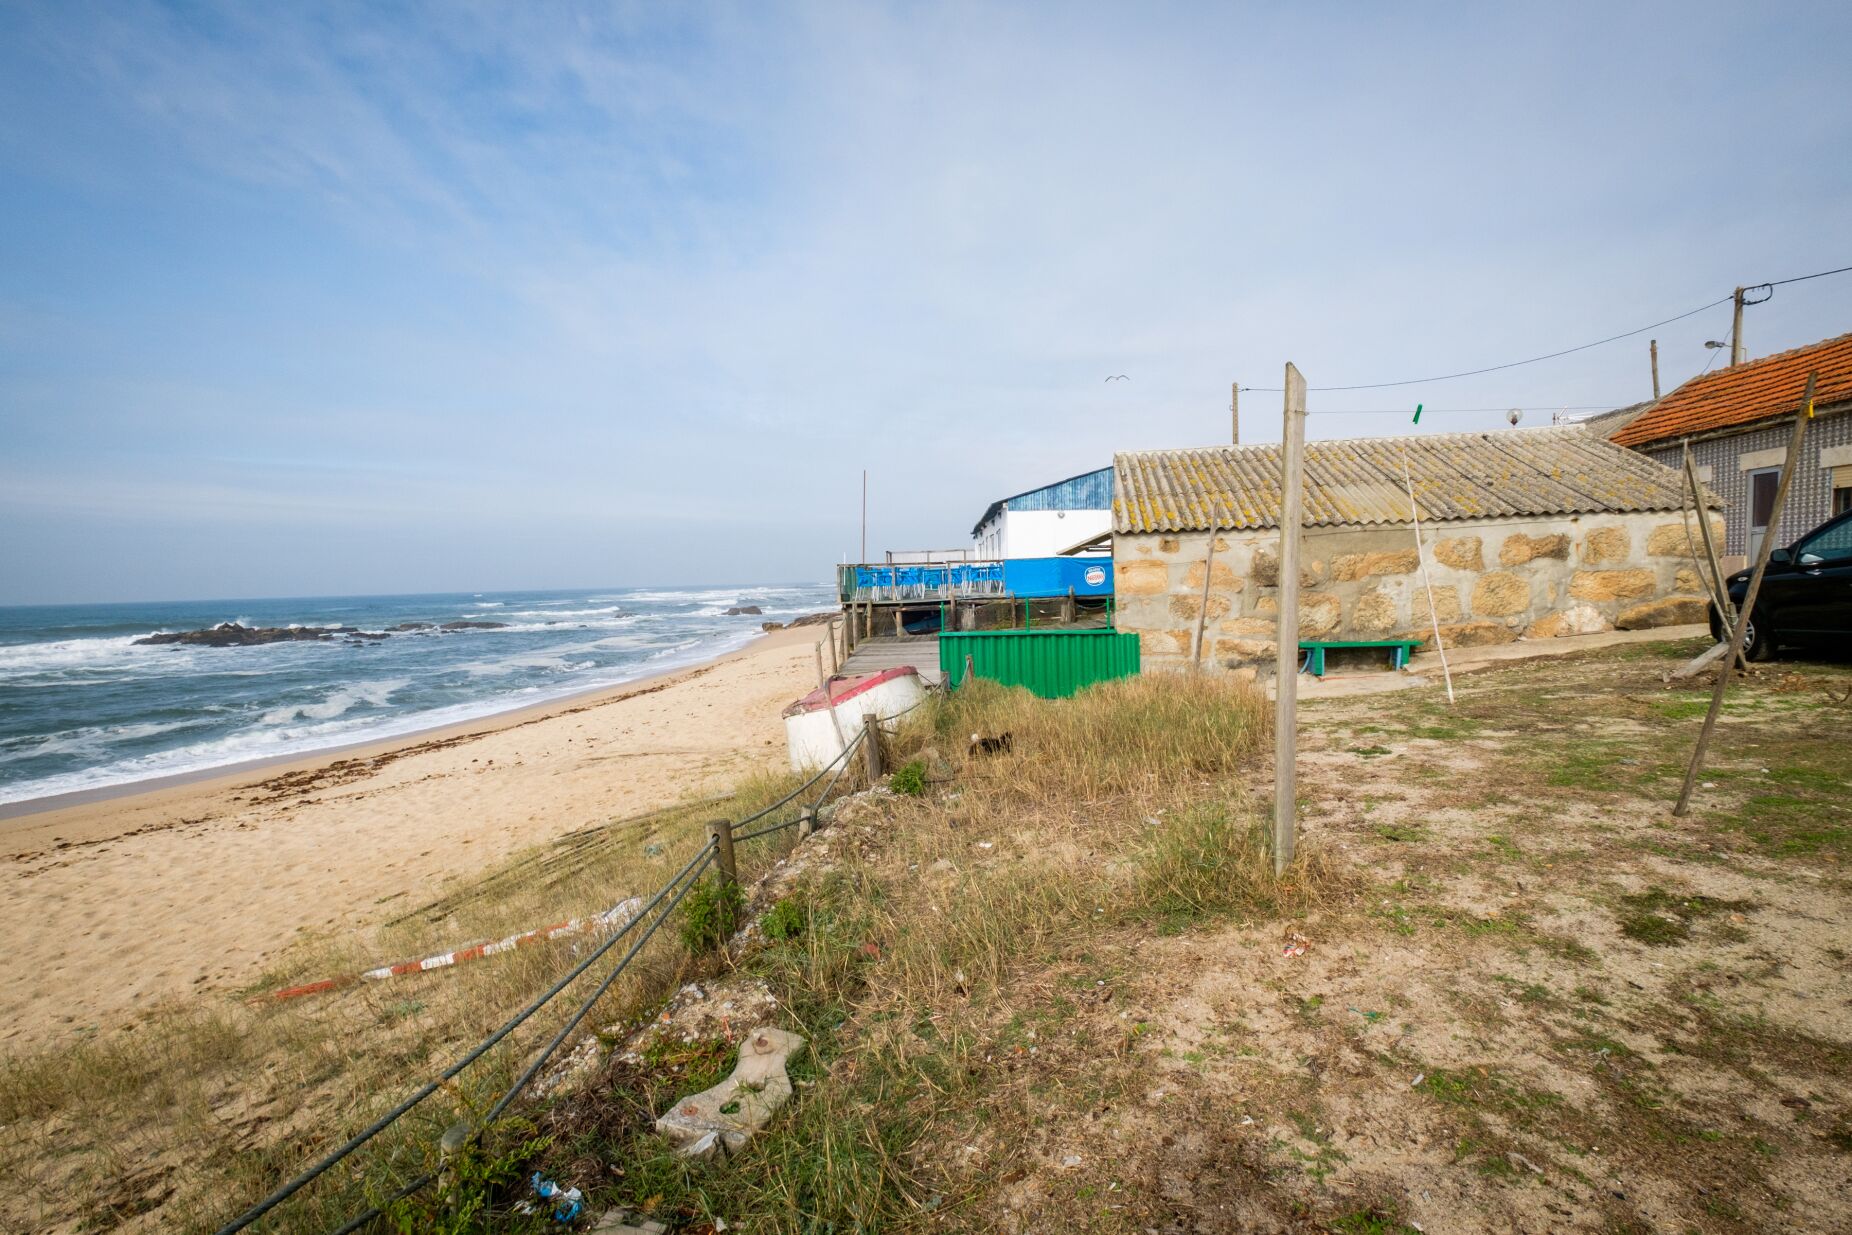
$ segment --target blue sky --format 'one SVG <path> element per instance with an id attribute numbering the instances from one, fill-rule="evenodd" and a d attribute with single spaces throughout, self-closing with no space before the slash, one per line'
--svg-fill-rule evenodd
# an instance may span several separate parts
<path id="1" fill-rule="evenodd" d="M 1442 374 L 1550 351 L 1650 323 L 1756 283 L 1852 263 L 1852 10 L 1843 5 L 1268 6 L 63 4 L 0 8 L 0 603 L 812 579 L 857 545 L 860 468 L 871 470 L 870 548 L 960 544 L 991 499 L 1110 462 L 1112 451 L 1223 441 L 1229 381 L 1272 387 L 1290 358 L 1316 387 Z M 1649 394 L 1645 336 L 1545 364 L 1431 386 L 1311 396 L 1315 438 L 1399 431 L 1406 421 L 1349 409 L 1524 407 L 1528 425 L 1556 408 L 1623 404 Z M 1752 356 L 1852 330 L 1852 275 L 1783 287 L 1747 321 Z M 1666 387 L 1698 371 L 1728 328 L 1727 305 L 1658 330 Z M 1278 395 L 1244 396 L 1244 438 L 1278 438 Z M 1423 415 L 1423 431 L 1502 425 L 1502 412 Z"/>

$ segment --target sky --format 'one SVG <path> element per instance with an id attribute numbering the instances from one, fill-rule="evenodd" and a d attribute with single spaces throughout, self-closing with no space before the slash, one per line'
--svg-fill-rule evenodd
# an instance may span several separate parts
<path id="1" fill-rule="evenodd" d="M 868 549 L 962 546 L 989 501 L 1110 463 L 1114 451 L 1226 442 L 1230 383 L 1276 388 L 1288 360 L 1308 376 L 1311 438 L 1483 429 L 1647 398 L 1652 336 L 1667 390 L 1720 359 L 1702 343 L 1728 337 L 1728 303 L 1621 342 L 1481 377 L 1354 392 L 1317 389 L 1451 374 L 1567 348 L 1681 315 L 1748 285 L 1852 264 L 1852 8 L 1842 4 L 1258 5 L 87 3 L 0 6 L 0 604 L 821 580 L 860 549 L 861 471 L 868 469 Z M 1852 331 L 1852 274 L 1787 285 L 1746 313 L 1751 357 Z M 1281 396 L 1259 389 L 1242 394 L 1243 440 L 1278 440 Z"/>

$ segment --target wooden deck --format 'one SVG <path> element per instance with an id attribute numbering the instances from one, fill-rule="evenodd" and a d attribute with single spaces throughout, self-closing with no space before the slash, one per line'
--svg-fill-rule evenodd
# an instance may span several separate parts
<path id="1" fill-rule="evenodd" d="M 934 634 L 899 638 L 889 636 L 868 639 L 861 642 L 843 665 L 841 672 L 845 675 L 876 673 L 902 665 L 910 665 L 917 669 L 923 682 L 930 685 L 939 683 L 941 676 L 939 667 L 938 636 Z"/>

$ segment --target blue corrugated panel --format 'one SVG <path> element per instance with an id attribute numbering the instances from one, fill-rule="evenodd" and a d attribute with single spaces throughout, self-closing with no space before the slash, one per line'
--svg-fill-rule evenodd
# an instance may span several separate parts
<path id="1" fill-rule="evenodd" d="M 1113 594 L 1113 563 L 1109 560 L 1066 557 L 1008 559 L 1003 562 L 1004 587 L 1007 593 L 1018 598 L 1053 597 L 1065 596 L 1071 588 L 1076 596 L 1109 596 Z"/>
<path id="2" fill-rule="evenodd" d="M 1114 468 L 1107 467 L 992 502 L 973 529 L 974 536 L 1004 508 L 1016 511 L 1110 510 L 1113 503 Z"/>

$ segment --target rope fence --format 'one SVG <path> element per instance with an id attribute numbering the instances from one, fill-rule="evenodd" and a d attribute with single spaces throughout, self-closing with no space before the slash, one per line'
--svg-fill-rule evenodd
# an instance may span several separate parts
<path id="1" fill-rule="evenodd" d="M 487 1112 L 470 1141 L 478 1141 L 526 1089 L 671 916 L 711 865 L 717 867 L 724 882 L 738 884 L 732 844 L 759 839 L 809 820 L 812 824 L 852 764 L 852 755 L 862 749 L 871 780 L 880 772 L 879 746 L 871 756 L 863 747 L 884 726 L 910 713 L 925 702 L 925 697 L 891 716 L 873 717 L 837 756 L 789 794 L 737 822 L 715 821 L 716 832 L 635 914 L 550 986 L 464 1055 L 341 1144 L 217 1230 L 217 1235 L 232 1235 L 244 1231 L 373 1140 L 477 1062 L 549 1004 L 628 937 L 634 939 L 630 947 Z M 374 1223 L 392 1206 L 436 1182 L 440 1172 L 428 1169 L 335 1229 L 331 1235 L 349 1235 Z M 742 834 L 738 829 L 782 811 L 826 777 L 830 778 L 817 798 L 790 818 Z"/>

